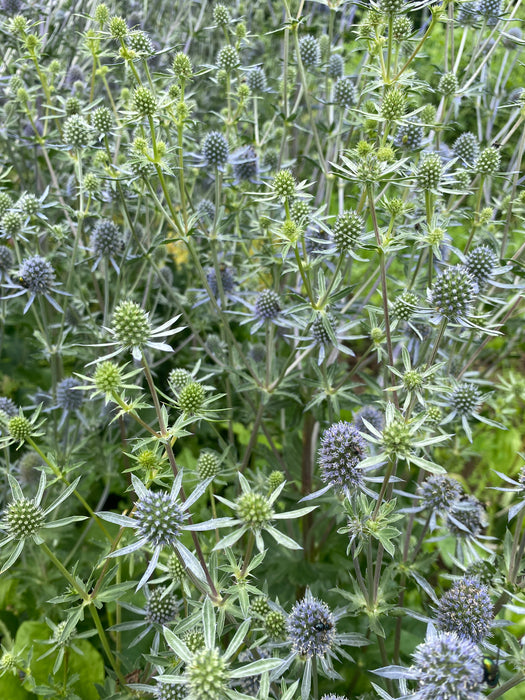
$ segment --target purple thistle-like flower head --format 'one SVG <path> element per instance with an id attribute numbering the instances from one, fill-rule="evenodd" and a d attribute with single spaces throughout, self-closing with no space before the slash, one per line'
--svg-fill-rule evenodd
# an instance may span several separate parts
<path id="1" fill-rule="evenodd" d="M 125 243 L 120 229 L 110 219 L 100 219 L 95 226 L 91 238 L 91 245 L 93 252 L 96 256 L 103 256 L 108 257 L 120 254 L 123 251 Z"/>
<path id="2" fill-rule="evenodd" d="M 455 582 L 451 589 L 444 594 L 440 600 L 437 611 L 437 625 L 440 631 L 455 632 L 460 636 L 471 640 L 476 643 L 480 643 L 488 635 L 494 615 L 494 610 L 489 594 L 489 589 L 476 578 L 467 577 Z"/>
<path id="3" fill-rule="evenodd" d="M 77 410 L 80 408 L 83 402 L 83 393 L 75 389 L 81 385 L 80 381 L 73 377 L 67 377 L 57 384 L 57 405 L 61 408 L 69 412 Z"/>
<path id="4" fill-rule="evenodd" d="M 334 641 L 336 632 L 334 616 L 327 605 L 321 600 L 314 598 L 310 595 L 295 604 L 287 620 L 288 637 L 292 644 L 293 650 L 303 656 L 309 657 L 323 655 L 330 649 Z"/>
<path id="5" fill-rule="evenodd" d="M 234 275 L 231 269 L 225 266 L 220 266 L 220 275 L 224 294 L 226 295 L 232 292 L 235 288 L 235 280 Z M 217 274 L 215 268 L 211 268 L 207 273 L 207 281 L 215 298 L 219 297 L 219 290 L 217 278 Z"/>
<path id="6" fill-rule="evenodd" d="M 459 499 L 463 492 L 461 484 L 451 477 L 440 475 L 431 475 L 418 487 L 417 492 L 420 497 L 423 505 L 430 510 L 445 511 L 450 508 L 453 503 Z"/>
<path id="7" fill-rule="evenodd" d="M 273 289 L 265 289 L 258 294 L 255 303 L 255 314 L 259 319 L 266 320 L 271 320 L 276 318 L 279 314 L 281 310 L 279 296 Z"/>
<path id="8" fill-rule="evenodd" d="M 363 419 L 372 425 L 377 431 L 382 432 L 384 425 L 384 415 L 378 410 L 371 406 L 365 406 L 354 416 L 354 424 L 359 432 L 370 434 L 370 432 L 364 423 Z"/>
<path id="9" fill-rule="evenodd" d="M 19 273 L 19 277 L 21 284 L 33 294 L 44 294 L 49 292 L 55 280 L 55 273 L 51 264 L 46 259 L 39 255 L 35 255 L 22 261 Z"/>
<path id="10" fill-rule="evenodd" d="M 14 402 L 8 397 L 0 396 L 0 411 L 6 414 L 10 418 L 18 415 L 18 408 Z"/>
<path id="11" fill-rule="evenodd" d="M 345 489 L 359 487 L 363 481 L 363 473 L 358 467 L 359 462 L 364 458 L 365 448 L 365 442 L 354 425 L 348 422 L 341 421 L 329 427 L 321 436 L 321 447 L 318 454 L 322 480 L 326 483 Z"/>
<path id="12" fill-rule="evenodd" d="M 484 674 L 481 659 L 481 654 L 475 643 L 459 636 L 454 632 L 441 632 L 416 647 L 413 657 L 413 665 L 411 669 L 419 684 L 417 696 L 419 700 L 481 700 Z"/>
<path id="13" fill-rule="evenodd" d="M 10 248 L 4 245 L 0 245 L 0 273 L 7 273 L 13 264 L 13 257 L 12 252 Z"/>
<path id="14" fill-rule="evenodd" d="M 461 499 L 451 504 L 447 517 L 446 523 L 449 530 L 454 536 L 463 538 L 470 537 L 477 537 L 487 525 L 485 511 L 481 502 L 474 496 L 463 496 Z"/>

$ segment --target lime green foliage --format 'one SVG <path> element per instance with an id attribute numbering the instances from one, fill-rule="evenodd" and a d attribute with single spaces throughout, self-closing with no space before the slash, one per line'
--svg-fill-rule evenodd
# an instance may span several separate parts
<path id="1" fill-rule="evenodd" d="M 99 695 L 95 687 L 95 683 L 104 683 L 104 663 L 102 657 L 89 641 L 80 639 L 73 642 L 82 652 L 81 656 L 72 649 L 67 652 L 68 675 L 79 674 L 79 679 L 74 685 L 75 692 L 84 700 L 98 700 Z M 51 654 L 43 659 L 38 659 L 49 649 L 48 645 L 38 644 L 38 640 L 48 640 L 52 634 L 50 629 L 46 624 L 34 621 L 27 621 L 22 623 L 18 630 L 15 638 L 14 651 L 21 653 L 33 647 L 34 652 L 31 664 L 31 670 L 37 686 L 48 683 L 48 677 L 52 672 L 56 657 L 55 653 Z M 34 695 L 28 694 L 19 697 L 34 697 Z"/>
<path id="2" fill-rule="evenodd" d="M 0 677 L 0 697 L 12 700 L 28 700 L 39 697 L 24 688 L 21 684 L 21 682 L 17 674 L 16 676 L 8 673 Z"/>

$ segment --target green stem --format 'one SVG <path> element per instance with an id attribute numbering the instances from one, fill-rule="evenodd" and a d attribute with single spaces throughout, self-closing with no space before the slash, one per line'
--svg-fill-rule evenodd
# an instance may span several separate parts
<path id="1" fill-rule="evenodd" d="M 308 277 L 304 268 L 297 244 L 294 249 L 295 258 L 298 266 L 301 277 L 305 286 L 306 292 L 311 302 L 312 306 L 315 306 L 314 295 Z"/>
<path id="2" fill-rule="evenodd" d="M 472 223 L 470 234 L 464 250 L 465 256 L 468 252 L 474 236 L 475 231 L 478 225 L 479 219 L 479 215 L 481 207 L 482 197 L 485 178 L 482 174 L 481 176 L 476 197 L 475 210 Z"/>
<path id="3" fill-rule="evenodd" d="M 299 72 L 304 92 L 304 98 L 309 118 L 310 125 L 314 139 L 322 171 L 327 176 L 327 167 L 312 108 L 310 97 L 310 92 L 306 74 L 300 54 L 300 49 L 297 30 L 299 25 L 294 25 L 292 28 Z M 287 0 L 283 0 L 288 14 L 290 15 Z"/>
<path id="4" fill-rule="evenodd" d="M 96 607 L 92 602 L 89 606 L 89 610 L 94 621 L 102 646 L 111 665 L 123 689 L 127 689 L 127 684 L 125 679 L 120 670 L 116 660 L 112 652 Z"/>
<path id="5" fill-rule="evenodd" d="M 247 545 L 245 554 L 242 568 L 240 574 L 240 578 L 244 578 L 250 562 L 253 549 L 255 541 L 254 533 L 250 531 Z"/>
<path id="6" fill-rule="evenodd" d="M 42 543 L 40 546 L 52 562 L 72 587 L 75 592 L 80 596 L 85 603 L 90 603 L 91 599 L 89 595 L 85 590 L 80 581 L 69 572 L 45 543 Z"/>
<path id="7" fill-rule="evenodd" d="M 502 695 L 512 688 L 522 683 L 525 679 L 525 675 L 521 672 L 519 672 L 510 679 L 494 690 L 487 696 L 487 700 L 494 700 Z"/>
<path id="8" fill-rule="evenodd" d="M 441 321 L 435 343 L 430 357 L 428 361 L 426 366 L 427 368 L 431 367 L 435 360 L 439 347 L 447 326 L 448 320 L 446 317 L 443 317 Z"/>
<path id="9" fill-rule="evenodd" d="M 392 459 L 390 459 L 385 476 L 383 480 L 379 496 L 372 516 L 372 520 L 375 520 L 379 512 L 389 481 L 394 471 L 395 463 Z"/>
<path id="10" fill-rule="evenodd" d="M 346 259 L 342 253 L 340 253 L 339 259 L 335 270 L 333 274 L 328 287 L 326 291 L 321 300 L 317 303 L 316 308 L 322 310 L 326 304 L 328 300 L 338 275 L 344 263 L 346 263 Z"/>
<path id="11" fill-rule="evenodd" d="M 253 107 L 254 129 L 254 137 L 256 148 L 260 145 L 259 129 L 258 108 L 258 97 L 254 95 L 253 100 Z"/>
<path id="12" fill-rule="evenodd" d="M 68 486 L 72 483 L 64 476 L 56 465 L 48 459 L 44 452 L 40 449 L 33 439 L 29 437 L 26 441 L 39 455 L 52 471 L 58 479 Z M 75 489 L 73 492 L 76 497 L 88 513 L 95 521 L 108 540 L 112 542 L 113 538 L 107 530 L 102 522 L 79 492 Z"/>
<path id="13" fill-rule="evenodd" d="M 385 258 L 380 236 L 375 207 L 373 188 L 372 184 L 368 183 L 366 188 L 374 231 L 380 261 L 381 292 L 385 326 L 385 331 L 389 361 L 389 365 L 393 368 L 394 364 L 392 343 L 389 314 L 386 269 Z M 393 391 L 393 398 L 395 406 L 399 407 L 397 392 Z"/>
<path id="14" fill-rule="evenodd" d="M 410 65 L 416 56 L 419 52 L 426 41 L 429 37 L 437 23 L 437 14 L 433 14 L 431 21 L 425 33 L 417 45 L 414 49 L 412 53 L 403 66 L 399 71 L 393 80 L 394 83 L 398 81 L 400 77 Z"/>
<path id="15" fill-rule="evenodd" d="M 519 514 L 515 528 L 513 538 L 511 552 L 509 559 L 509 581 L 514 584 L 515 578 L 514 573 L 517 566 L 520 562 L 516 560 L 516 553 L 518 550 L 519 542 L 525 516 L 525 510 L 522 509 Z"/>

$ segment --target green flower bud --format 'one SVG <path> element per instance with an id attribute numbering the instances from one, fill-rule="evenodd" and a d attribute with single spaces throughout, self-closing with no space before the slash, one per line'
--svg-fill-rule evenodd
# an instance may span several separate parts
<path id="1" fill-rule="evenodd" d="M 142 116 L 151 116 L 156 112 L 157 102 L 155 97 L 148 88 L 141 86 L 135 90 L 133 96 L 134 106 L 137 112 Z"/>
<path id="2" fill-rule="evenodd" d="M 97 390 L 105 393 L 118 392 L 123 382 L 123 374 L 121 368 L 117 366 L 114 362 L 108 361 L 104 361 L 97 365 L 93 376 L 94 384 Z"/>
<path id="3" fill-rule="evenodd" d="M 236 501 L 237 509 L 237 514 L 240 520 L 250 527 L 255 529 L 259 529 L 269 524 L 274 514 L 270 504 L 267 498 L 260 494 L 252 492 L 244 493 Z"/>
<path id="4" fill-rule="evenodd" d="M 274 178 L 272 187 L 274 191 L 280 199 L 293 198 L 296 193 L 296 181 L 291 171 L 287 169 L 284 169 L 277 173 Z"/>
<path id="5" fill-rule="evenodd" d="M 201 408 L 205 398 L 205 391 L 203 387 L 199 382 L 191 381 L 181 389 L 178 396 L 178 405 L 183 412 L 187 414 L 196 414 Z"/>
<path id="6" fill-rule="evenodd" d="M 175 56 L 173 63 L 173 70 L 175 75 L 178 79 L 185 82 L 191 79 L 193 75 L 193 70 L 191 62 L 188 56 L 182 52 L 178 52 Z"/>
<path id="7" fill-rule="evenodd" d="M 109 30 L 112 38 L 117 39 L 122 39 L 127 36 L 128 31 L 128 27 L 126 22 L 123 18 L 118 16 L 111 17 L 109 24 Z"/>

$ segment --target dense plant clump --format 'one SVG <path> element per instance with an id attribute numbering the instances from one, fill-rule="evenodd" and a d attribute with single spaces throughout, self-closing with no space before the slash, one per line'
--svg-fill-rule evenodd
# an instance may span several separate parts
<path id="1" fill-rule="evenodd" d="M 523 320 L 525 280 L 523 3 L 511 1 L 306 0 L 37 2 L 1 0 L 0 161 L 0 583 L 0 698 L 259 700 L 521 700 L 524 691 L 525 335 Z"/>

